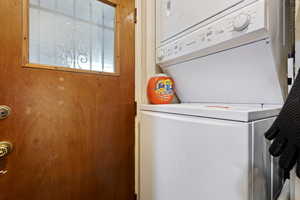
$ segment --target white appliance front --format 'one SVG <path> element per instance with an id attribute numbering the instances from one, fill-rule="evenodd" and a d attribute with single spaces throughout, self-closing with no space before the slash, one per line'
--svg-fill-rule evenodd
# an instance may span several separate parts
<path id="1" fill-rule="evenodd" d="M 159 31 L 158 35 L 161 42 L 164 42 L 194 26 L 195 26 L 227 10 L 232 8 L 237 5 L 243 3 L 243 4 L 255 1 L 256 0 L 208 0 L 210 1 L 189 0 L 188 2 L 181 0 L 156 0 L 157 8 L 157 23 L 159 24 L 158 31 Z"/>
<path id="2" fill-rule="evenodd" d="M 243 7 L 206 24 L 200 23 L 203 25 L 190 32 L 186 31 L 184 35 L 157 47 L 157 64 L 161 67 L 164 72 L 173 77 L 175 84 L 177 94 L 181 103 L 205 103 L 209 102 L 241 104 L 276 104 L 281 105 L 285 100 L 287 93 L 287 54 L 286 31 L 285 24 L 287 24 L 284 15 L 286 9 L 284 2 L 280 0 L 266 0 L 248 1 L 244 0 L 238 5 Z M 181 9 L 177 8 L 176 11 L 184 10 L 185 6 L 189 7 L 192 5 L 182 1 L 174 1 L 170 3 L 183 5 Z M 202 8 L 210 10 L 212 1 L 208 1 Z M 186 12 L 187 17 L 191 13 L 202 16 L 201 11 L 197 12 Z M 166 25 L 161 25 L 157 24 L 158 29 L 169 27 Z M 168 21 L 172 21 L 177 18 L 172 15 Z M 182 26 L 178 19 L 173 21 L 179 24 L 176 26 Z M 168 29 L 167 33 L 173 32 Z M 196 8 L 196 2 L 193 1 Z"/>
<path id="3" fill-rule="evenodd" d="M 141 200 L 181 200 L 185 199 L 194 200 L 198 199 L 217 200 L 223 199 L 238 200 L 272 200 L 272 188 L 277 187 L 273 184 L 271 172 L 271 159 L 267 152 L 267 144 L 263 136 L 264 131 L 270 126 L 275 118 L 270 118 L 260 121 L 257 126 L 254 122 L 241 122 L 165 113 L 146 111 L 142 111 L 141 130 Z"/>
<path id="4" fill-rule="evenodd" d="M 163 71 L 169 75 L 174 79 L 177 94 L 182 103 L 204 103 L 208 102 L 217 103 L 269 104 L 282 104 L 285 98 L 287 83 L 285 74 L 278 74 L 275 61 L 273 58 L 272 49 L 269 40 L 263 40 L 251 44 L 235 48 L 184 62 L 166 66 L 162 66 Z"/>

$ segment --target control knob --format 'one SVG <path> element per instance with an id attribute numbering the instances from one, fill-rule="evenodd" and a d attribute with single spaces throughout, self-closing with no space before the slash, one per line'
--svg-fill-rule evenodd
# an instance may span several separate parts
<path id="1" fill-rule="evenodd" d="M 250 25 L 251 19 L 250 15 L 246 14 L 245 15 L 244 13 L 239 15 L 234 19 L 233 23 L 234 29 L 236 31 L 242 31 L 248 27 Z"/>
<path id="2" fill-rule="evenodd" d="M 158 60 L 161 61 L 164 59 L 165 55 L 164 51 L 162 50 L 160 50 L 158 54 Z"/>

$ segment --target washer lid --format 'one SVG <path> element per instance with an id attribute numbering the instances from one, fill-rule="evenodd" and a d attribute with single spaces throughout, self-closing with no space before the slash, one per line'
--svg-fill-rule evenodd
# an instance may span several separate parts
<path id="1" fill-rule="evenodd" d="M 278 115 L 282 106 L 278 105 L 269 105 L 263 106 L 260 104 L 253 104 L 249 105 L 243 104 L 214 104 L 210 103 L 202 104 L 195 104 L 189 103 L 191 104 L 179 104 L 157 105 L 141 105 L 141 110 L 146 111 L 160 112 L 167 113 L 192 116 L 212 118 L 226 120 L 249 122 L 261 119 L 269 118 L 270 117 L 274 117 Z"/>

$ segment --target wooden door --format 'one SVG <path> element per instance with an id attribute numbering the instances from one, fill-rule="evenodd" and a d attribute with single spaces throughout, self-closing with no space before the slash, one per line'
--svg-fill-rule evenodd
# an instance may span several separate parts
<path id="1" fill-rule="evenodd" d="M 134 98 L 134 24 L 133 20 L 134 0 L 108 0 L 104 2 L 117 4 L 119 8 L 119 29 L 120 37 L 117 58 L 119 65 L 119 73 L 113 75 L 98 73 L 91 73 L 24 67 L 22 56 L 24 52 L 24 39 L 23 35 L 26 24 L 22 23 L 24 16 L 23 4 L 25 0 L 0 0 L 0 105 L 6 105 L 12 108 L 12 113 L 6 120 L 0 120 L 0 141 L 10 141 L 14 146 L 13 152 L 5 158 L 0 160 L 0 170 L 8 172 L 0 174 L 0 200 L 132 200 L 134 196 L 134 117 L 135 113 Z"/>

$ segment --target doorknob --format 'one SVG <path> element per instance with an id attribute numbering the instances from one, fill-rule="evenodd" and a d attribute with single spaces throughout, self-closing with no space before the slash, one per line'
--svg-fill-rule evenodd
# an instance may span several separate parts
<path id="1" fill-rule="evenodd" d="M 5 119 L 11 114 L 11 108 L 7 106 L 3 105 L 0 105 L 0 120 Z"/>
<path id="2" fill-rule="evenodd" d="M 0 159 L 1 159 L 7 156 L 11 153 L 13 149 L 13 145 L 9 142 L 3 141 L 5 142 L 0 142 Z"/>

